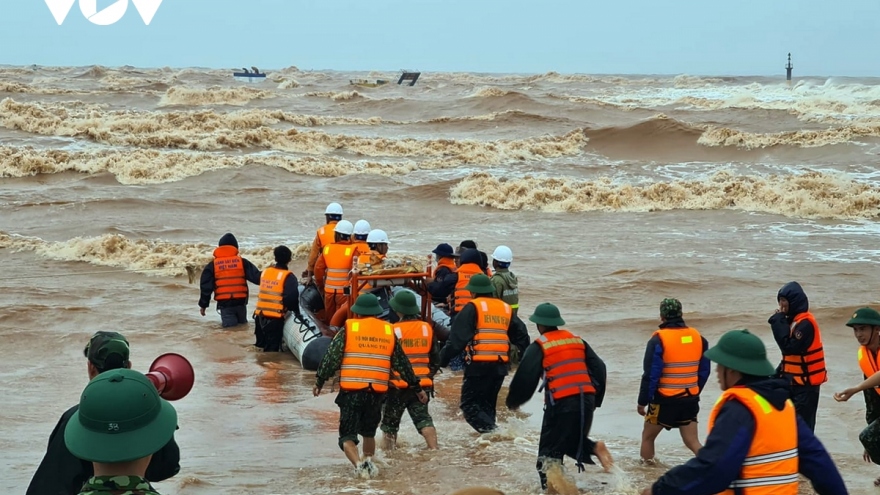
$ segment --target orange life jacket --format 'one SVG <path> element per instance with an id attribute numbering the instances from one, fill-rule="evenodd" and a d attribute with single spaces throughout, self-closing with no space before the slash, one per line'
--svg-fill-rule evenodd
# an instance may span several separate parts
<path id="1" fill-rule="evenodd" d="M 450 272 L 455 272 L 457 268 L 456 269 L 455 263 L 453 259 L 446 257 L 437 259 L 437 267 L 430 273 L 435 277 L 437 272 L 442 266 L 448 268 Z"/>
<path id="2" fill-rule="evenodd" d="M 676 329 L 659 329 L 652 334 L 659 337 L 663 350 L 662 358 L 664 365 L 659 381 L 657 393 L 665 397 L 697 396 L 700 392 L 698 381 L 699 366 L 703 352 L 702 338 L 699 332 L 695 329 L 689 327 Z"/>
<path id="3" fill-rule="evenodd" d="M 582 339 L 563 329 L 546 332 L 536 339 L 543 352 L 543 365 L 545 380 L 545 387 L 553 401 L 582 393 L 587 394 L 595 394 L 596 390 L 591 381 L 586 363 L 586 346 Z"/>
<path id="4" fill-rule="evenodd" d="M 247 281 L 245 275 L 244 263 L 236 247 L 231 245 L 224 245 L 216 248 L 213 253 L 214 258 L 213 265 L 215 283 L 214 298 L 217 301 L 235 299 L 244 299 L 248 298 L 248 292 Z"/>
<path id="5" fill-rule="evenodd" d="M 467 348 L 467 358 L 469 362 L 508 362 L 509 340 L 508 333 L 512 312 L 510 306 L 499 299 L 484 297 L 475 298 L 470 302 L 476 307 L 476 333 L 474 338 Z"/>
<path id="6" fill-rule="evenodd" d="M 724 404 L 729 400 L 735 400 L 747 407 L 754 417 L 756 426 L 751 444 L 738 477 L 723 494 L 728 495 L 740 494 L 745 495 L 796 495 L 798 491 L 798 441 L 796 412 L 792 400 L 786 400 L 784 409 L 780 411 L 776 409 L 765 399 L 750 389 L 743 386 L 735 386 L 724 391 L 710 414 L 709 421 L 709 431 L 711 432 L 716 417 Z"/>
<path id="7" fill-rule="evenodd" d="M 795 385 L 820 385 L 827 381 L 827 374 L 823 346 L 819 327 L 813 315 L 809 312 L 797 314 L 790 327 L 790 335 L 792 335 L 798 323 L 804 320 L 810 321 L 814 329 L 814 337 L 811 345 L 805 354 L 799 355 L 783 355 L 783 374 L 791 375 Z"/>
<path id="8" fill-rule="evenodd" d="M 345 341 L 339 384 L 341 389 L 345 391 L 352 391 L 368 389 L 380 393 L 387 392 L 391 368 L 391 357 L 393 353 L 395 344 L 395 337 L 390 324 L 377 318 L 367 317 L 367 318 L 346 320 Z"/>
<path id="9" fill-rule="evenodd" d="M 343 292 L 350 288 L 350 274 L 352 267 L 354 252 L 354 246 L 350 244 L 333 243 L 324 247 L 323 254 L 324 260 L 326 267 L 326 279 L 324 283 L 324 288 L 325 292 Z"/>
<path id="10" fill-rule="evenodd" d="M 410 362 L 414 372 L 419 379 L 422 388 L 428 388 L 433 386 L 432 380 L 429 376 L 430 372 L 429 365 L 430 352 L 433 344 L 433 327 L 422 320 L 407 320 L 394 324 L 393 329 L 395 334 Z M 409 388 L 408 383 L 402 380 L 398 372 L 394 371 L 391 382 L 398 388 Z"/>
<path id="11" fill-rule="evenodd" d="M 867 347 L 861 346 L 858 351 L 858 360 L 861 370 L 867 379 L 880 370 L 877 363 L 880 362 L 880 350 L 875 354 L 870 351 Z M 875 387 L 874 391 L 880 395 L 880 387 Z"/>
<path id="12" fill-rule="evenodd" d="M 472 300 L 471 293 L 465 289 L 471 277 L 477 274 L 483 274 L 483 272 L 477 264 L 473 263 L 467 263 L 462 265 L 456 270 L 458 277 L 453 294 L 453 307 L 455 313 L 460 312 L 463 307 Z"/>
<path id="13" fill-rule="evenodd" d="M 256 307 L 255 314 L 268 318 L 283 318 L 285 314 L 285 309 L 282 303 L 283 290 L 285 281 L 290 274 L 289 270 L 281 269 L 273 267 L 269 267 L 262 272 L 261 277 L 260 290 Z"/>
<path id="14" fill-rule="evenodd" d="M 320 243 L 319 247 L 323 249 L 325 247 L 335 242 L 335 225 L 339 222 L 335 221 L 329 221 L 326 225 L 321 227 L 317 230 L 316 237 L 319 239 Z"/>
<path id="15" fill-rule="evenodd" d="M 358 257 L 365 254 L 370 254 L 371 250 L 366 242 L 367 241 L 354 240 L 353 235 L 352 237 L 351 245 L 355 247 L 356 253 Z M 366 267 L 360 264 L 359 268 L 364 268 Z"/>

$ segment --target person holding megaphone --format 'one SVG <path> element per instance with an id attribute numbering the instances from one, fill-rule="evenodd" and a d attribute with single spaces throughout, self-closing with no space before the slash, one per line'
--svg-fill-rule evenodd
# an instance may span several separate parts
<path id="1" fill-rule="evenodd" d="M 82 402 L 67 410 L 62 416 L 49 438 L 47 451 L 27 490 L 26 495 L 40 495 L 79 494 L 85 483 L 95 474 L 93 462 L 69 448 L 65 441 L 65 432 L 74 417 L 81 423 L 79 412 L 82 406 Z M 192 367 L 186 359 L 176 354 L 166 354 L 156 359 L 147 375 L 134 372 L 152 385 L 150 389 L 165 400 L 177 400 L 187 395 L 192 387 L 194 379 Z M 99 331 L 92 336 L 84 350 L 90 382 L 112 370 L 126 370 L 132 366 L 129 357 L 129 344 L 126 338 L 117 332 Z M 179 473 L 179 449 L 173 437 L 176 421 L 168 436 L 154 452 L 145 468 L 144 478 L 154 482 L 163 481 Z M 114 402 L 106 401 L 100 407 L 110 408 Z"/>

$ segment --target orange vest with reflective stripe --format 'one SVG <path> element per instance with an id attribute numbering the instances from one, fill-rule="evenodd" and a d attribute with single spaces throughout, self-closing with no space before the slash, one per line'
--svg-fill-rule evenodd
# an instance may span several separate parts
<path id="1" fill-rule="evenodd" d="M 430 353 L 433 343 L 433 327 L 422 320 L 407 320 L 394 324 L 393 330 L 412 366 L 414 373 L 420 380 L 421 388 L 433 387 L 433 383 L 430 377 L 429 361 Z M 408 383 L 400 379 L 399 373 L 394 370 L 392 382 L 397 388 L 408 388 Z"/>
<path id="2" fill-rule="evenodd" d="M 335 242 L 335 226 L 338 222 L 336 221 L 332 221 L 321 227 L 317 231 L 316 236 L 319 240 L 320 244 L 319 245 L 322 249 L 327 246 Z"/>
<path id="3" fill-rule="evenodd" d="M 283 318 L 285 314 L 285 310 L 282 303 L 282 298 L 284 285 L 286 278 L 290 275 L 290 271 L 273 267 L 264 269 L 261 276 L 260 290 L 256 307 L 255 314 L 268 318 Z"/>
<path id="4" fill-rule="evenodd" d="M 323 254 L 324 260 L 326 267 L 325 292 L 342 292 L 349 288 L 350 284 L 350 274 L 352 267 L 354 252 L 354 246 L 350 244 L 333 243 L 324 247 Z"/>
<path id="5" fill-rule="evenodd" d="M 476 333 L 474 339 L 467 347 L 467 357 L 469 362 L 500 362 L 507 363 L 509 359 L 508 355 L 509 345 L 508 330 L 512 314 L 510 306 L 499 299 L 484 297 L 477 297 L 470 302 L 476 307 Z"/>
<path id="6" fill-rule="evenodd" d="M 874 355 L 866 346 L 861 346 L 858 351 L 858 360 L 861 370 L 867 379 L 880 370 L 878 367 L 878 361 L 880 361 L 880 350 Z M 880 395 L 880 387 L 875 387 L 874 391 Z"/>
<path id="7" fill-rule="evenodd" d="M 214 257 L 213 266 L 215 283 L 214 298 L 217 301 L 233 299 L 246 299 L 248 296 L 248 289 L 243 260 L 238 254 L 238 249 L 230 245 L 224 245 L 215 249 L 213 253 Z"/>
<path id="8" fill-rule="evenodd" d="M 819 327 L 813 315 L 809 312 L 797 314 L 792 323 L 790 329 L 790 337 L 799 322 L 806 320 L 810 322 L 814 329 L 814 336 L 812 344 L 804 355 L 783 355 L 783 373 L 792 376 L 795 385 L 820 385 L 827 381 L 824 353 Z"/>
<path id="9" fill-rule="evenodd" d="M 383 393 L 387 391 L 391 368 L 391 357 L 393 353 L 395 344 L 395 338 L 390 323 L 369 316 L 368 318 L 346 320 L 345 341 L 339 384 L 341 389 L 345 391 L 353 391 L 369 389 L 375 392 Z"/>
<path id="10" fill-rule="evenodd" d="M 546 389 L 554 401 L 570 396 L 583 394 L 595 394 L 596 390 L 591 381 L 586 363 L 586 348 L 585 343 L 582 339 L 563 329 L 543 333 L 536 341 L 541 346 L 543 353 L 543 365 Z"/>
<path id="11" fill-rule="evenodd" d="M 477 274 L 483 274 L 483 272 L 477 264 L 471 263 L 460 265 L 456 271 L 458 277 L 453 294 L 454 312 L 460 312 L 464 305 L 472 300 L 471 293 L 464 289 L 468 284 L 471 277 Z"/>
<path id="12" fill-rule="evenodd" d="M 659 337 L 663 350 L 662 358 L 664 365 L 658 384 L 657 392 L 665 397 L 697 396 L 700 392 L 698 382 L 698 373 L 700 361 L 703 354 L 703 347 L 700 333 L 695 329 L 687 327 L 676 329 L 660 329 L 653 333 Z"/>
<path id="13" fill-rule="evenodd" d="M 786 400 L 784 409 L 780 411 L 776 409 L 765 399 L 747 387 L 735 386 L 724 391 L 716 403 L 709 417 L 709 432 L 711 432 L 716 417 L 724 404 L 729 400 L 736 400 L 748 408 L 754 417 L 756 426 L 752 442 L 738 477 L 723 494 L 728 495 L 738 494 L 745 495 L 796 495 L 798 491 L 798 441 L 796 412 L 792 400 Z"/>

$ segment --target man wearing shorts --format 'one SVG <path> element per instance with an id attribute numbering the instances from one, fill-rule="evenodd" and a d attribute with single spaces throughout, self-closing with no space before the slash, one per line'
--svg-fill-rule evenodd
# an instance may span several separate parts
<path id="1" fill-rule="evenodd" d="M 648 342 L 645 354 L 637 411 L 645 418 L 640 451 L 642 463 L 656 463 L 654 441 L 663 429 L 678 428 L 684 443 L 695 455 L 702 446 L 698 438 L 697 418 L 699 411 L 699 396 L 710 374 L 710 362 L 702 355 L 708 348 L 708 343 L 697 330 L 686 325 L 682 316 L 682 305 L 677 299 L 667 298 L 660 303 L 660 317 L 661 323 Z"/>

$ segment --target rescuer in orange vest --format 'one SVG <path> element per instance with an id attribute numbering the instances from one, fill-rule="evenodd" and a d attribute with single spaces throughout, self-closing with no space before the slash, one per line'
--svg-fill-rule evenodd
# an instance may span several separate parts
<path id="1" fill-rule="evenodd" d="M 778 368 L 780 376 L 789 380 L 791 384 L 791 397 L 797 412 L 811 428 L 815 428 L 816 418 L 821 384 L 828 380 L 821 334 L 818 323 L 809 311 L 809 301 L 801 286 L 796 282 L 790 282 L 780 289 L 777 296 L 778 308 L 768 321 L 771 327 L 773 334 L 782 354 L 782 361 Z"/>
<path id="2" fill-rule="evenodd" d="M 353 231 L 353 224 L 346 220 L 341 220 L 334 227 L 335 242 L 325 246 L 315 265 L 315 278 L 317 285 L 324 293 L 323 322 L 328 323 L 340 306 L 347 302 L 350 291 L 351 272 L 353 268 L 353 261 L 356 255 L 356 250 L 351 239 Z"/>
<path id="3" fill-rule="evenodd" d="M 528 346 L 510 384 L 506 404 L 509 409 L 516 409 L 530 399 L 539 383 L 543 380 L 541 388 L 544 392 L 544 412 L 538 450 L 537 466 L 542 487 L 545 491 L 548 486 L 547 470 L 555 464 L 561 466 L 566 455 L 575 459 L 579 471 L 583 470 L 583 462 L 593 464 L 591 456 L 596 455 L 607 473 L 613 464 L 612 456 L 603 441 L 595 442 L 588 438 L 595 408 L 601 406 L 606 388 L 606 367 L 604 362 L 587 343 L 584 339 L 560 327 L 565 324 L 557 307 L 549 303 L 544 303 L 537 306 L 529 320 L 535 323 L 540 336 Z"/>
<path id="4" fill-rule="evenodd" d="M 860 346 L 858 350 L 858 364 L 865 380 L 856 386 L 834 395 L 835 400 L 843 402 L 863 390 L 866 407 L 866 420 L 869 425 L 860 432 L 859 439 L 864 448 L 863 457 L 865 461 L 880 465 L 880 313 L 870 307 L 864 307 L 857 310 L 846 324 L 853 329 L 854 335 Z M 880 477 L 874 481 L 874 486 L 880 486 Z"/>
<path id="5" fill-rule="evenodd" d="M 401 290 L 389 301 L 389 305 L 398 317 L 398 321 L 392 324 L 395 334 L 410 362 L 423 390 L 433 392 L 433 378 L 439 368 L 439 347 L 431 324 L 420 319 L 421 311 L 414 294 L 408 290 Z M 387 394 L 383 407 L 382 421 L 380 428 L 384 432 L 385 448 L 390 450 L 395 448 L 402 412 L 407 411 L 416 429 L 424 438 L 429 449 L 438 449 L 436 429 L 426 403 L 420 402 L 411 388 L 393 372 L 392 385 Z"/>
<path id="6" fill-rule="evenodd" d="M 647 344 L 643 362 L 643 372 L 636 410 L 644 419 L 640 452 L 642 463 L 656 463 L 654 442 L 663 429 L 677 428 L 684 443 L 695 455 L 701 447 L 697 425 L 700 394 L 711 372 L 710 362 L 702 355 L 708 348 L 708 342 L 697 330 L 688 326 L 683 319 L 681 302 L 673 298 L 665 298 L 660 305 L 660 325 Z"/>
<path id="7" fill-rule="evenodd" d="M 302 277 L 306 286 L 313 281 L 315 265 L 325 246 L 335 242 L 335 237 L 334 226 L 342 219 L 343 213 L 343 207 L 338 203 L 334 202 L 327 205 L 325 212 L 325 225 L 318 229 L 312 245 L 310 251 L 307 264 L 307 270 L 302 273 Z"/>
<path id="8" fill-rule="evenodd" d="M 446 307 L 447 298 L 452 294 L 457 278 L 453 276 L 457 268 L 457 257 L 451 245 L 447 243 L 440 243 L 432 252 L 436 257 L 437 265 L 433 272 L 432 280 L 427 284 L 427 288 L 431 295 L 434 304 L 440 307 Z"/>
<path id="9" fill-rule="evenodd" d="M 339 331 L 330 344 L 318 369 L 316 384 L 313 390 L 314 396 L 318 396 L 325 382 L 340 370 L 339 384 L 340 390 L 335 402 L 340 407 L 339 445 L 355 469 L 355 475 L 362 478 L 373 478 L 379 473 L 372 460 L 376 448 L 375 434 L 381 420 L 382 403 L 388 390 L 393 370 L 412 389 L 418 400 L 424 404 L 428 403 L 428 397 L 413 369 L 390 323 L 374 317 L 384 311 L 373 294 L 365 294 L 358 297 L 351 309 L 354 317 L 347 320 L 344 328 Z M 363 459 L 358 454 L 358 434 L 364 438 Z"/>
<path id="10" fill-rule="evenodd" d="M 709 417 L 709 432 L 704 445 L 693 459 L 668 471 L 650 487 L 643 490 L 641 495 L 712 495 L 717 494 L 798 495 L 799 473 L 807 477 L 818 495 L 847 495 L 847 490 L 831 457 L 806 423 L 795 411 L 786 381 L 773 377 L 775 369 L 766 356 L 766 349 L 761 339 L 745 330 L 733 330 L 723 335 L 716 345 L 705 353 L 706 357 L 716 363 L 716 373 L 722 392 Z"/>
<path id="11" fill-rule="evenodd" d="M 513 319 L 510 306 L 494 296 L 496 290 L 486 274 L 480 273 L 471 277 L 465 289 L 472 296 L 453 320 L 449 338 L 441 351 L 441 367 L 447 367 L 451 360 L 466 350 L 466 356 L 460 402 L 460 408 L 466 421 L 478 432 L 483 433 L 494 431 L 496 427 L 496 404 L 498 394 L 509 369 L 509 350 L 511 346 L 516 346 L 521 354 L 530 343 L 528 332 L 521 320 Z M 472 252 L 476 250 L 467 250 L 464 255 Z"/>
<path id="12" fill-rule="evenodd" d="M 260 270 L 252 263 L 239 255 L 237 238 L 231 233 L 227 233 L 221 237 L 213 254 L 214 260 L 206 265 L 201 273 L 199 306 L 201 316 L 205 316 L 213 292 L 223 327 L 229 327 L 247 323 L 247 305 L 249 294 L 247 282 L 259 285 L 260 281 Z"/>
<path id="13" fill-rule="evenodd" d="M 295 316 L 297 322 L 303 321 L 299 306 L 299 286 L 296 276 L 287 268 L 293 256 L 290 249 L 285 246 L 278 246 L 274 250 L 275 265 L 264 270 L 261 276 L 260 290 L 254 315 L 256 340 L 255 347 L 260 348 L 266 352 L 280 352 L 283 334 L 284 324 L 291 311 Z"/>

